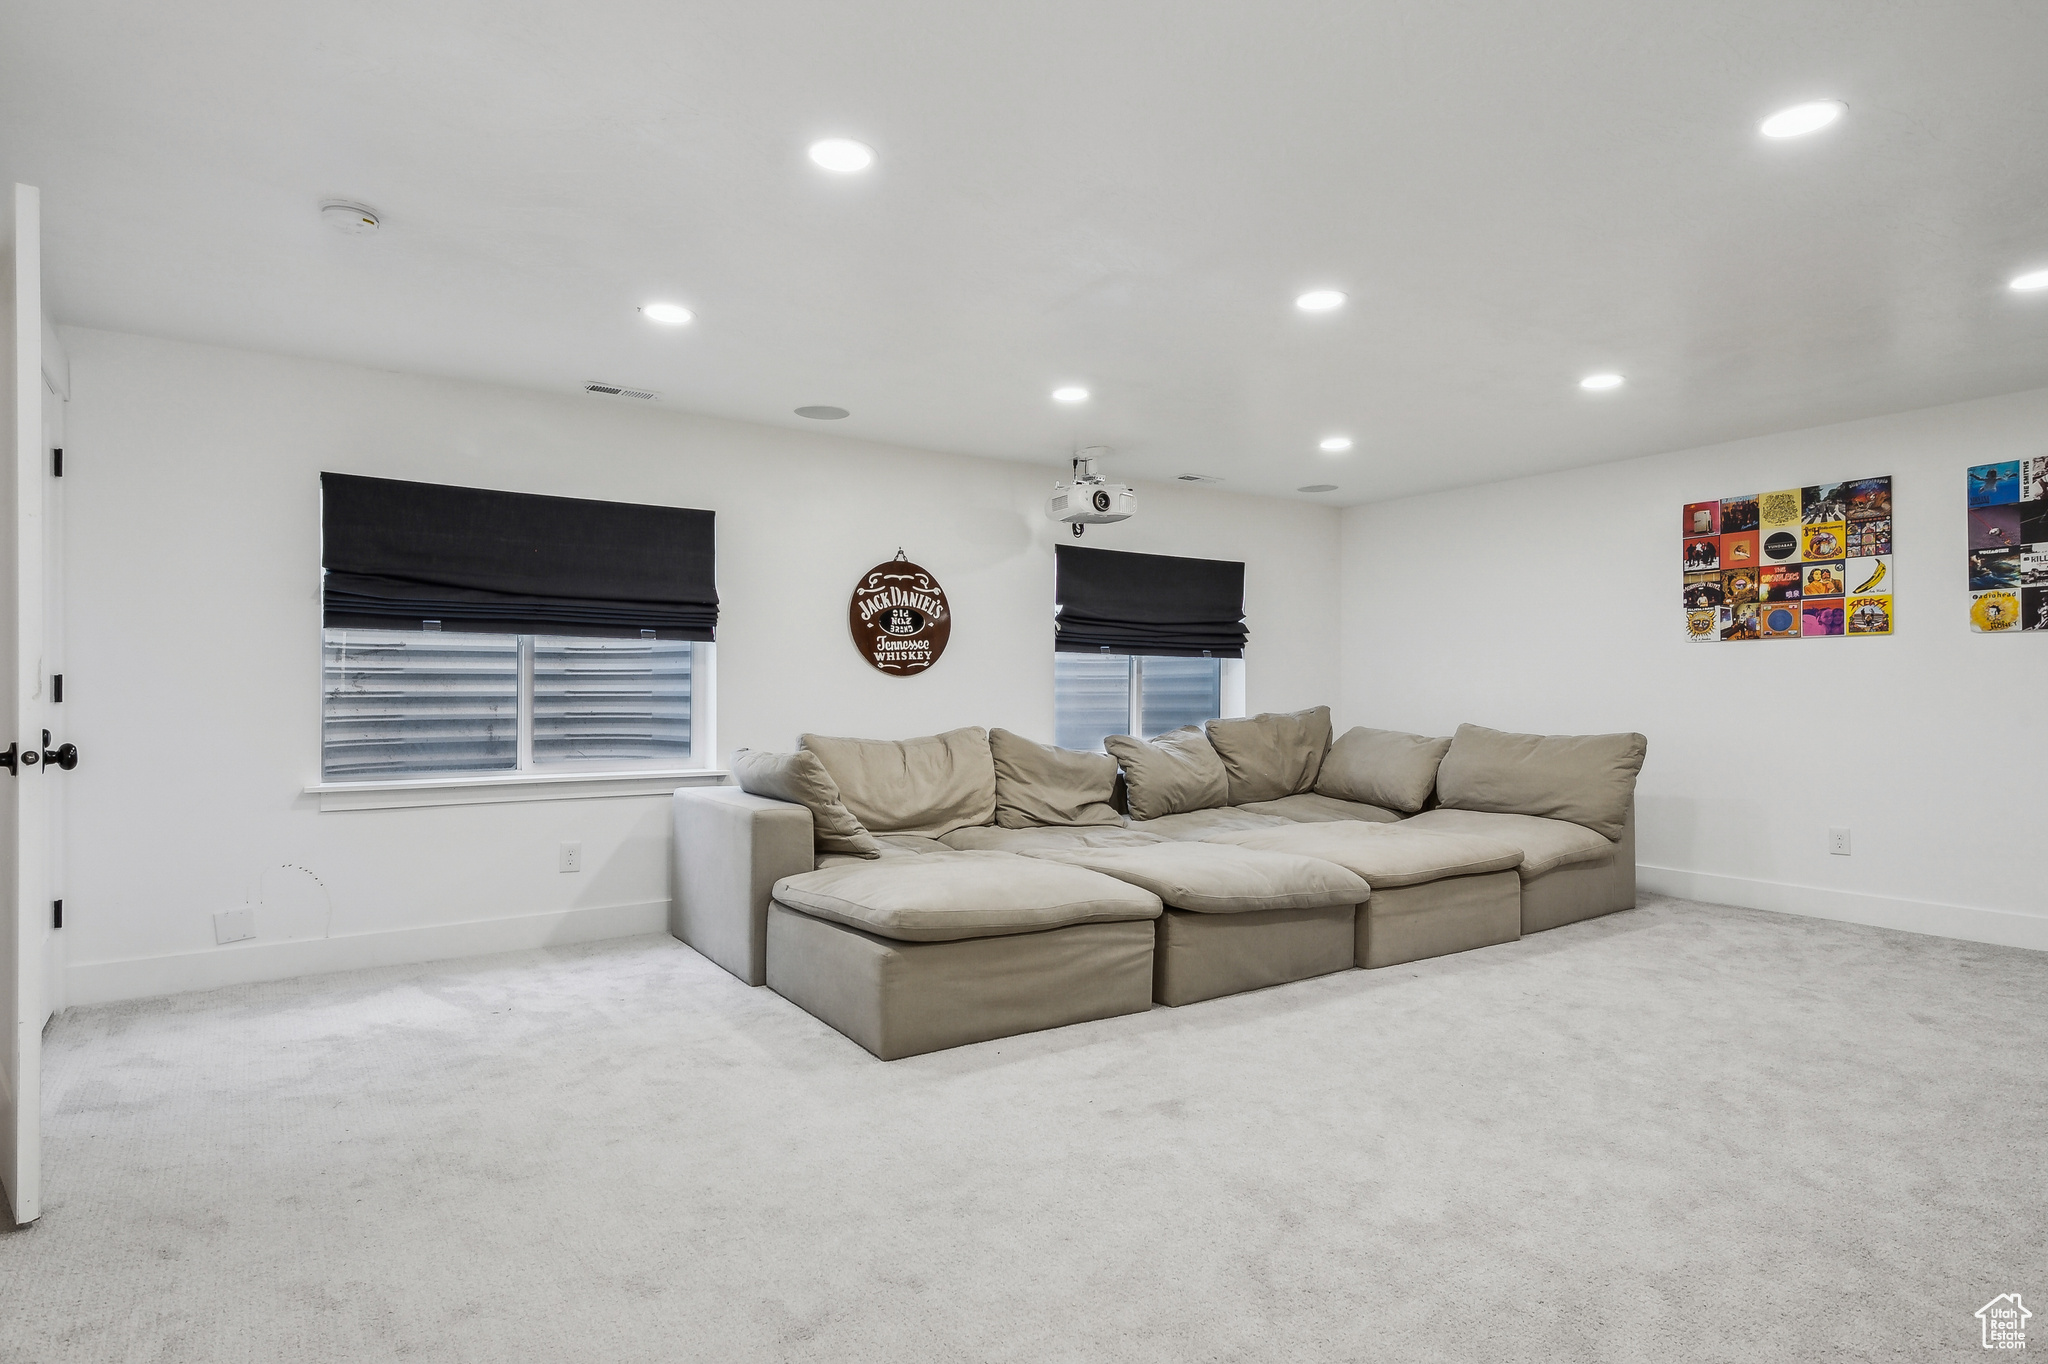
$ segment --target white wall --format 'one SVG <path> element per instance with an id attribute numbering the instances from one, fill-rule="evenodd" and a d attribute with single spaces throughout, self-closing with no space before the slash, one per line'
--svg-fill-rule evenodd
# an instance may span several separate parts
<path id="1" fill-rule="evenodd" d="M 317 777 L 320 679 L 317 473 L 324 470 L 716 510 L 719 530 L 719 748 L 791 746 L 800 730 L 894 738 L 976 723 L 1051 738 L 1052 549 L 1067 533 L 1042 518 L 1054 468 L 943 455 L 649 409 L 614 400 L 527 392 L 70 328 L 73 374 L 66 470 L 68 539 L 66 732 L 84 758 L 66 780 L 71 826 L 65 937 L 70 1003 L 659 927 L 666 909 L 666 797 L 323 814 L 302 788 Z M 1089 531 L 1088 545 L 1246 561 L 1250 708 L 1294 709 L 1335 700 L 1339 515 L 1317 505 L 1149 485 L 1133 522 Z M 847 636 L 846 602 L 858 574 L 901 547 L 940 578 L 956 614 L 948 652 L 928 675 L 885 677 L 860 660 Z M 257 942 L 215 948 L 212 914 L 255 904 Z M 587 870 L 557 873 L 557 843 L 581 839 Z"/>
<path id="2" fill-rule="evenodd" d="M 1642 731 L 1651 741 L 1639 789 L 1639 858 L 1646 887 L 1699 898 L 2048 949 L 2048 635 L 1974 636 L 1967 625 L 1964 472 L 1969 465 L 2048 453 L 2048 390 L 1351 509 L 1344 516 L 1343 723 L 1447 734 L 1461 721 L 1534 732 Z M 1678 547 L 1682 503 L 1884 473 L 1895 477 L 1895 636 L 1695 645 L 1684 640 Z M 1852 828 L 1852 856 L 1827 853 L 1829 826 Z"/>

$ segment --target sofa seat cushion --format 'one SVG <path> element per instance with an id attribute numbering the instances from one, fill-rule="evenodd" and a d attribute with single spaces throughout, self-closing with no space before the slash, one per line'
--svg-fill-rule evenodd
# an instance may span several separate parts
<path id="1" fill-rule="evenodd" d="M 1204 726 L 1209 742 L 1222 761 L 1228 776 L 1229 804 L 1238 805 L 1272 800 L 1313 790 L 1330 743 L 1332 727 L 1329 707 L 1320 706 L 1294 713 L 1265 713 L 1249 718 L 1211 720 Z"/>
<path id="2" fill-rule="evenodd" d="M 1419 814 L 1404 822 L 1404 828 L 1471 835 L 1513 845 L 1523 851 L 1523 860 L 1518 869 L 1524 881 L 1563 866 L 1584 863 L 1604 863 L 1612 861 L 1617 844 L 1579 824 L 1543 817 L 1441 808 Z"/>
<path id="3" fill-rule="evenodd" d="M 1302 793 L 1273 800 L 1249 803 L 1235 808 L 1257 813 L 1275 815 L 1294 822 L 1306 823 L 1349 820 L 1391 824 L 1402 817 L 1394 811 L 1375 805 L 1337 798 L 1317 793 Z"/>
<path id="4" fill-rule="evenodd" d="M 1285 827 L 1294 822 L 1280 815 L 1231 807 L 1187 812 L 1146 820 L 1133 819 L 1129 826 L 1133 830 L 1177 840 L 1198 840 L 1215 833 Z"/>
<path id="5" fill-rule="evenodd" d="M 959 851 L 999 851 L 1030 855 L 1043 851 L 1060 851 L 1143 846 L 1166 841 L 1159 835 L 1121 827 L 1055 827 L 1020 829 L 983 826 L 954 831 L 939 841 L 945 846 Z"/>
<path id="6" fill-rule="evenodd" d="M 1213 843 L 1163 841 L 1152 846 L 1039 853 L 1035 856 L 1099 872 L 1139 887 L 1159 897 L 1170 908 L 1204 914 L 1232 914 L 1289 909 L 1320 909 L 1364 903 L 1371 889 L 1359 876 L 1333 863 L 1314 858 Z"/>
<path id="7" fill-rule="evenodd" d="M 874 856 L 883 860 L 912 858 L 935 852 L 943 853 L 953 851 L 948 845 L 937 840 L 915 835 L 893 835 L 883 835 L 876 839 L 878 851 Z M 863 859 L 857 857 L 836 853 L 820 853 L 816 859 L 815 869 L 821 869 Z"/>
<path id="8" fill-rule="evenodd" d="M 1075 924 L 1155 919 L 1163 909 L 1157 896 L 1134 885 L 1081 868 L 1007 853 L 949 851 L 918 856 L 845 863 L 781 879 L 774 886 L 772 899 L 790 909 L 903 942 L 939 942 L 1043 931 Z"/>
<path id="9" fill-rule="evenodd" d="M 893 852 L 918 855 L 956 851 L 941 840 L 920 835 L 900 834 L 883 834 L 876 837 L 885 858 Z"/>
<path id="10" fill-rule="evenodd" d="M 1459 727 L 1439 768 L 1436 783 L 1440 806 L 1465 810 L 1538 816 L 1577 823 L 1611 839 L 1620 839 L 1647 750 L 1647 739 L 1638 732 L 1596 735 L 1538 735 L 1507 733 L 1465 723 Z"/>
<path id="11" fill-rule="evenodd" d="M 1420 884 L 1445 878 L 1506 870 L 1516 867 L 1522 859 L 1522 851 L 1508 843 L 1464 833 L 1413 829 L 1411 820 L 1392 824 L 1343 821 L 1292 825 L 1288 827 L 1213 834 L 1206 841 L 1317 858 L 1336 863 L 1359 875 L 1374 889 Z"/>
<path id="12" fill-rule="evenodd" d="M 833 780 L 844 805 L 870 834 L 915 834 L 936 838 L 956 828 L 993 823 L 996 807 L 996 776 L 987 732 L 975 726 L 901 741 L 853 739 L 807 734 L 800 736 L 801 748 L 816 755 Z"/>
<path id="13" fill-rule="evenodd" d="M 1042 826 L 1121 826 L 1124 818 L 1113 805 L 1118 768 L 1116 760 L 1106 753 L 1073 751 L 1034 741 L 998 727 L 988 732 L 996 779 L 996 824 L 1005 829 L 1027 829 Z"/>

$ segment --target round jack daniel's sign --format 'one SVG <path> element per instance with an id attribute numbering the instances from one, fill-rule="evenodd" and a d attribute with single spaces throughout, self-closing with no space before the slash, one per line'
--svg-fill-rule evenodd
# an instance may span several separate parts
<path id="1" fill-rule="evenodd" d="M 941 657 L 949 638 L 951 618 L 945 594 L 929 572 L 904 558 L 900 549 L 897 558 L 876 566 L 861 576 L 850 601 L 849 624 L 856 647 L 875 668 L 898 675 L 910 675 L 927 669 Z"/>

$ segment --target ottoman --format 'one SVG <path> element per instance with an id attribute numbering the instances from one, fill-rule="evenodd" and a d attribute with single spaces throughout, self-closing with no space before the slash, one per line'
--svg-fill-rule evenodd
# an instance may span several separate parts
<path id="1" fill-rule="evenodd" d="M 1349 969 L 1353 965 L 1356 912 L 1372 892 L 1356 874 L 1330 862 L 1298 855 L 1203 842 L 1162 842 L 1141 846 L 1035 853 L 1039 857 L 1085 868 L 1129 883 L 1157 896 L 1167 907 L 1157 923 L 1152 999 L 1176 1006 Z"/>
<path id="2" fill-rule="evenodd" d="M 842 863 L 777 881 L 767 914 L 767 986 L 884 1060 L 1150 1009 L 1155 924 L 1162 908 L 1157 895 L 1084 868 L 1001 852 L 962 851 Z"/>

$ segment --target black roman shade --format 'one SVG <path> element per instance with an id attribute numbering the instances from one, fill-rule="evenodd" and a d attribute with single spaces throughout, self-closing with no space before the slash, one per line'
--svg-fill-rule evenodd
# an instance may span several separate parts
<path id="1" fill-rule="evenodd" d="M 651 629 L 660 640 L 712 640 L 717 622 L 714 512 L 485 490 L 323 472 L 324 624 L 338 628 L 420 629 L 430 619 L 449 631 L 636 638 Z"/>
<path id="2" fill-rule="evenodd" d="M 1247 631 L 1243 618 L 1243 563 L 1101 550 L 1062 545 L 1056 547 L 1057 650 L 1063 652 L 1103 652 L 1132 655 L 1242 657 Z"/>

